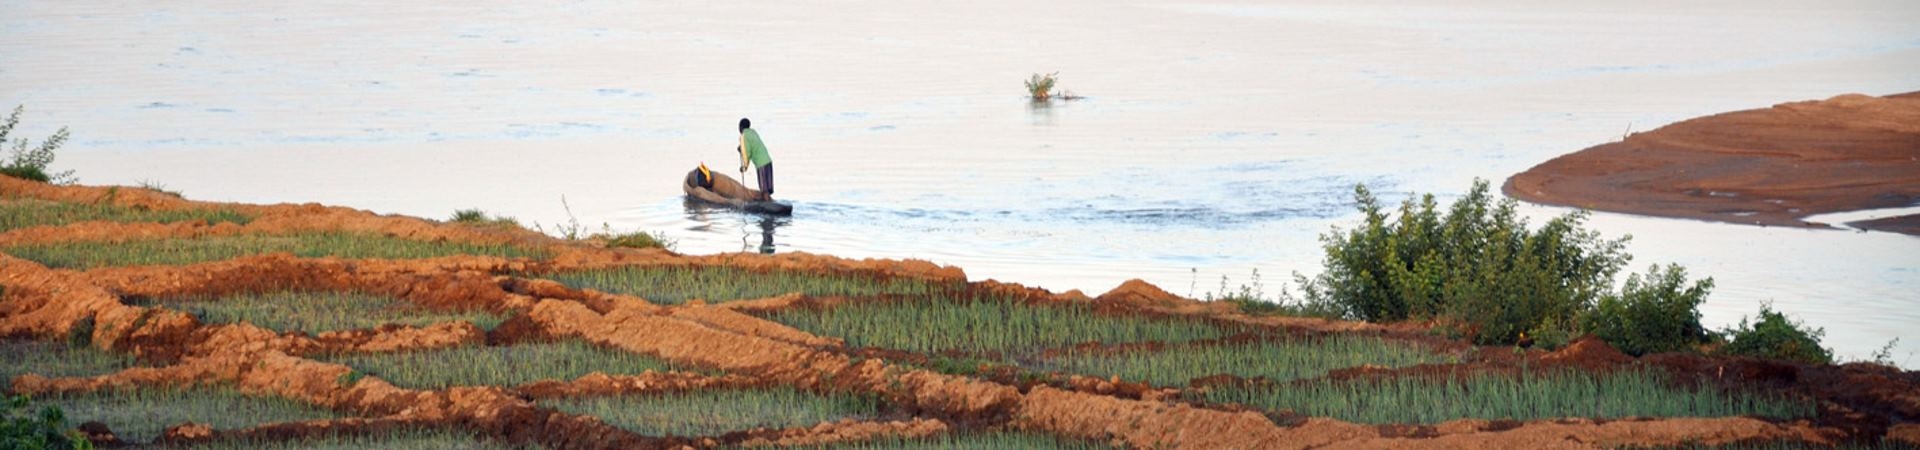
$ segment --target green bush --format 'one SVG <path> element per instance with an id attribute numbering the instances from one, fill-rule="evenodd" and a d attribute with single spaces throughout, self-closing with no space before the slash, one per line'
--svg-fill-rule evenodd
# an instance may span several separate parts
<path id="1" fill-rule="evenodd" d="M 1588 214 L 1580 210 L 1551 220 L 1537 230 L 1530 230 L 1526 220 L 1517 216 L 1514 199 L 1494 202 L 1486 180 L 1476 180 L 1471 190 L 1442 215 L 1432 194 L 1404 201 L 1393 219 L 1365 186 L 1355 186 L 1356 207 L 1365 215 L 1364 223 L 1351 231 L 1322 234 L 1326 271 L 1312 279 L 1296 275 L 1306 302 L 1331 304 L 1349 318 L 1380 322 L 1438 318 L 1460 323 L 1478 344 L 1516 343 L 1526 333 L 1550 347 L 1564 343 L 1581 314 L 1610 289 L 1613 277 L 1631 257 L 1622 251 L 1628 238 L 1606 240 L 1581 226 Z"/>
<path id="2" fill-rule="evenodd" d="M 1682 350 L 1710 341 L 1711 336 L 1701 324 L 1697 307 L 1704 302 L 1713 285 L 1711 277 L 1687 286 L 1685 268 L 1674 264 L 1665 268 L 1654 264 L 1645 275 L 1630 274 L 1620 294 L 1603 296 L 1593 312 L 1584 317 L 1582 328 L 1630 355 L 1641 355 Z"/>
<path id="3" fill-rule="evenodd" d="M 93 449 L 92 444 L 77 431 L 67 426 L 65 416 L 61 409 L 53 406 L 46 406 L 36 415 L 28 414 L 28 398 L 24 396 L 14 396 L 6 402 L 4 410 L 0 412 L 0 449 Z"/>
<path id="4" fill-rule="evenodd" d="M 54 152 L 68 139 L 69 131 L 63 127 L 35 147 L 29 147 L 30 141 L 24 138 L 12 140 L 12 149 L 4 163 L 0 163 L 0 174 L 35 181 L 63 184 L 71 184 L 77 181 L 71 170 L 48 174 L 47 168 L 55 158 Z M 8 136 L 18 123 L 25 106 L 21 104 L 0 125 L 0 146 L 8 143 Z"/>
<path id="5" fill-rule="evenodd" d="M 1819 344 L 1825 330 L 1818 328 L 1806 328 L 1801 324 L 1790 320 L 1783 314 L 1772 310 L 1770 305 L 1764 303 L 1759 310 L 1759 320 L 1749 325 L 1748 318 L 1743 318 L 1738 326 L 1724 331 L 1731 341 L 1718 351 L 1723 354 L 1785 360 L 1813 364 L 1828 364 L 1832 362 L 1831 352 Z"/>

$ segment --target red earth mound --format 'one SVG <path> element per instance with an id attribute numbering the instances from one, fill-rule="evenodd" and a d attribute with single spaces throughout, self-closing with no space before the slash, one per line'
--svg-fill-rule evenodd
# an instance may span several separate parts
<path id="1" fill-rule="evenodd" d="M 1877 97 L 1850 94 L 1819 101 L 1805 101 L 1691 119 L 1555 158 L 1509 178 L 1502 189 L 1507 195 L 1531 202 L 1637 214 L 1773 226 L 1824 227 L 1829 225 L 1802 221 L 1804 217 L 1825 213 L 1911 206 L 1920 201 L 1920 92 Z M 1915 217 L 1852 224 L 1859 227 L 1916 235 Z"/>

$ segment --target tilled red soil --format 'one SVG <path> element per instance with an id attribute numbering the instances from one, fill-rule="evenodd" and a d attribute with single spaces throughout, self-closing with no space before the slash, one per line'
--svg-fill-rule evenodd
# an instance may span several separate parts
<path id="1" fill-rule="evenodd" d="M 74 202 L 100 202 L 157 209 L 231 207 L 261 216 L 247 225 L 83 223 L 0 232 L 0 244 L 336 230 L 386 234 L 408 238 L 512 243 L 548 249 L 555 256 L 542 261 L 463 256 L 417 260 L 352 260 L 265 255 L 191 265 L 59 270 L 0 254 L 0 338 L 66 339 L 76 327 L 90 322 L 92 346 L 142 357 L 155 365 L 97 377 L 54 378 L 26 375 L 9 381 L 8 391 L 30 394 L 82 392 L 129 386 L 231 384 L 245 392 L 286 397 L 359 417 L 326 421 L 272 424 L 234 431 L 184 423 L 165 434 L 163 442 L 196 442 L 240 437 L 291 438 L 326 433 L 371 433 L 412 426 L 456 427 L 504 441 L 560 448 L 697 448 L 739 444 L 780 446 L 998 429 L 1024 430 L 1140 448 L 1478 448 L 1493 447 L 1586 448 L 1624 445 L 1709 444 L 1783 440 L 1822 444 L 1848 440 L 1911 439 L 1920 413 L 1920 375 L 1863 365 L 1809 367 L 1773 362 L 1686 355 L 1663 355 L 1633 360 L 1594 340 L 1554 353 L 1485 349 L 1426 335 L 1424 323 L 1391 325 L 1247 315 L 1229 305 L 1181 299 L 1143 282 L 1132 281 L 1096 298 L 993 282 L 969 283 L 967 289 L 1002 293 L 1041 303 L 1092 302 L 1101 313 L 1188 317 L 1291 334 L 1360 333 L 1448 346 L 1468 354 L 1462 364 L 1401 369 L 1353 368 L 1326 375 L 1333 379 L 1408 376 L 1464 370 L 1509 373 L 1517 367 L 1553 366 L 1596 371 L 1643 365 L 1735 387 L 1756 387 L 1810 396 L 1821 402 L 1820 418 L 1787 423 L 1740 417 L 1596 421 L 1581 419 L 1505 422 L 1462 420 L 1427 426 L 1374 426 L 1306 416 L 1278 423 L 1269 415 L 1225 405 L 1200 405 L 1180 400 L 1177 390 L 1153 389 L 1123 380 L 1062 376 L 1037 385 L 937 373 L 899 363 L 885 351 L 849 349 L 834 340 L 747 315 L 819 302 L 795 295 L 714 305 L 661 306 L 633 297 L 582 290 L 515 274 L 620 266 L 717 266 L 964 282 L 962 271 L 921 261 L 853 260 L 808 254 L 685 256 L 658 250 L 608 249 L 511 229 L 478 228 L 315 205 L 216 205 L 185 201 L 136 189 L 50 186 L 0 177 L 0 195 Z M 783 430 L 755 430 L 698 438 L 645 437 L 595 419 L 538 407 L 533 400 L 559 396 L 631 394 L 778 384 L 816 391 L 879 394 L 904 418 L 833 423 Z M 350 367 L 305 357 L 321 353 L 392 351 L 568 337 L 726 374 L 721 377 L 682 373 L 584 377 L 517 386 L 410 390 L 369 375 L 347 383 Z M 277 333 L 248 324 L 208 325 L 180 312 L 129 305 L 127 300 L 182 295 L 220 295 L 270 289 L 361 290 L 434 307 L 479 308 L 514 316 L 489 334 L 467 324 L 380 328 L 312 336 Z"/>

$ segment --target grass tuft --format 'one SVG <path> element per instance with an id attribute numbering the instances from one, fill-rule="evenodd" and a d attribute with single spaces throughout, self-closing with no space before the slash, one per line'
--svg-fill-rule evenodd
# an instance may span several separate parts
<path id="1" fill-rule="evenodd" d="M 1236 403 L 1274 411 L 1290 409 L 1299 414 L 1332 417 L 1353 422 L 1373 424 L 1429 424 L 1462 418 L 1528 420 L 1570 417 L 1605 418 L 1642 417 L 1720 417 L 1752 415 L 1784 419 L 1812 417 L 1816 408 L 1811 400 L 1707 388 L 1691 389 L 1674 387 L 1665 373 L 1640 370 L 1598 376 L 1577 372 L 1560 372 L 1546 375 L 1526 374 L 1517 376 L 1491 375 L 1439 380 L 1403 378 L 1381 381 L 1329 381 L 1298 385 L 1282 385 L 1259 387 L 1229 386 L 1204 393 L 1206 401 Z"/>
<path id="2" fill-rule="evenodd" d="M 250 235 L 179 239 L 141 240 L 117 243 L 81 242 L 17 245 L 0 247 L 0 251 L 54 268 L 85 269 L 112 266 L 147 265 L 178 265 L 230 259 L 236 257 L 287 251 L 299 257 L 317 257 L 414 259 L 461 255 L 478 255 L 514 258 L 546 258 L 545 249 L 530 249 L 508 244 L 485 244 L 439 241 L 419 241 L 365 233 L 318 232 L 287 235 Z"/>
<path id="3" fill-rule="evenodd" d="M 664 233 L 656 232 L 652 233 L 642 232 L 633 232 L 621 234 L 604 233 L 591 236 L 591 239 L 597 239 L 604 240 L 607 247 L 614 248 L 657 248 L 670 250 L 675 246 L 676 242 L 665 237 Z"/>
<path id="4" fill-rule="evenodd" d="M 879 415 L 880 401 L 872 395 L 836 394 L 822 395 L 781 387 L 769 389 L 719 390 L 670 393 L 658 395 L 569 398 L 542 400 L 539 405 L 569 413 L 595 416 L 608 423 L 643 435 L 692 437 L 721 435 L 729 432 L 765 428 L 777 429 L 812 425 L 845 419 L 869 419 Z"/>
<path id="5" fill-rule="evenodd" d="M 358 371 L 381 378 L 401 387 L 413 389 L 440 389 L 458 386 L 515 386 L 541 380 L 571 380 L 593 372 L 600 372 L 612 375 L 632 375 L 652 371 L 687 370 L 656 358 L 597 347 L 575 339 L 553 343 L 524 344 L 512 346 L 472 346 L 407 352 L 343 355 L 328 358 L 333 362 L 347 365 Z"/>
<path id="6" fill-rule="evenodd" d="M 265 293 L 249 293 L 217 298 L 198 297 L 161 300 L 154 305 L 193 314 L 206 323 L 247 323 L 281 332 L 301 332 L 316 334 L 330 331 L 367 329 L 390 323 L 421 327 L 447 322 L 470 322 L 483 329 L 491 330 L 505 319 L 501 316 L 483 311 L 445 311 L 426 308 L 413 303 L 387 296 L 353 292 L 278 291 Z"/>
<path id="7" fill-rule="evenodd" d="M 828 275 L 786 271 L 757 272 L 729 267 L 657 267 L 649 268 L 625 267 L 621 268 L 554 273 L 543 276 L 572 287 L 639 296 L 655 303 L 678 304 L 694 299 L 702 299 L 711 303 L 778 296 L 790 293 L 798 293 L 810 296 L 831 296 L 924 295 L 944 291 L 948 286 L 915 279 L 897 279 L 883 280 L 871 277 L 847 275 Z"/>
<path id="8" fill-rule="evenodd" d="M 138 182 L 138 187 L 177 198 L 184 198 L 183 194 L 179 191 L 169 189 L 165 184 L 151 180 L 142 180 Z"/>
<path id="9" fill-rule="evenodd" d="M 475 208 L 471 209 L 457 210 L 450 218 L 451 222 L 490 227 L 522 228 L 516 219 L 503 216 L 491 216 L 482 210 Z"/>

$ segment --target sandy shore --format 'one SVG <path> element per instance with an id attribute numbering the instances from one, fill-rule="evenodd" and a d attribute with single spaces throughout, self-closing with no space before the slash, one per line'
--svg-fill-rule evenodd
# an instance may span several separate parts
<path id="1" fill-rule="evenodd" d="M 1771 226 L 1828 227 L 1802 218 L 1823 213 L 1910 206 L 1920 201 L 1920 92 L 1876 97 L 1849 93 L 1826 100 L 1785 103 L 1768 108 L 1732 112 L 1691 119 L 1555 158 L 1509 178 L 1503 188 L 1505 194 L 1530 202 L 1617 212 Z M 1848 224 L 1856 228 L 1920 235 L 1920 218 L 1912 215 Z"/>

